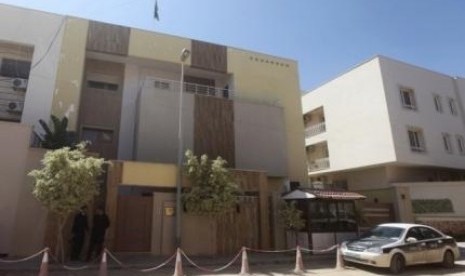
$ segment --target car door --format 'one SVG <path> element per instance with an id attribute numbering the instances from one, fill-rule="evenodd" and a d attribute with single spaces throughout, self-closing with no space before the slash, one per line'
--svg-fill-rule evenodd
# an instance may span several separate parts
<path id="1" fill-rule="evenodd" d="M 421 233 L 420 227 L 411 227 L 408 231 L 405 237 L 405 243 L 404 250 L 406 257 L 407 264 L 413 264 L 424 263 L 426 260 L 426 244 L 423 237 Z M 415 238 L 413 242 L 411 238 Z"/>
<path id="2" fill-rule="evenodd" d="M 430 263 L 434 263 L 442 261 L 443 255 L 444 246 L 443 241 L 443 237 L 441 234 L 434 230 L 430 228 L 426 227 L 420 227 L 420 232 L 421 230 L 422 235 L 425 239 L 424 241 L 426 245 L 426 249 L 425 256 L 426 262 Z"/>

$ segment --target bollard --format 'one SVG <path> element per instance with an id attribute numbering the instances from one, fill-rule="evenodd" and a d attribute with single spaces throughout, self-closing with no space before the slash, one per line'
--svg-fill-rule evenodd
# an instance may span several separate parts
<path id="1" fill-rule="evenodd" d="M 44 252 L 40 268 L 39 275 L 40 276 L 48 276 L 48 253 L 49 249 L 47 247 Z"/>
<path id="2" fill-rule="evenodd" d="M 183 271 L 182 264 L 181 249 L 179 248 L 177 248 L 176 259 L 175 263 L 175 267 L 174 276 L 184 276 Z"/>
<path id="3" fill-rule="evenodd" d="M 247 251 L 246 247 L 242 247 L 242 257 L 241 268 L 240 275 L 250 275 L 248 260 L 247 255 Z"/>
<path id="4" fill-rule="evenodd" d="M 345 269 L 344 259 L 343 258 L 341 250 L 340 245 L 337 245 L 337 255 L 336 268 L 337 270 L 341 270 Z"/>
<path id="5" fill-rule="evenodd" d="M 296 251 L 296 263 L 294 271 L 295 272 L 293 273 L 300 274 L 304 273 L 304 269 L 302 257 L 299 244 L 298 246 L 297 244 Z"/>
<path id="6" fill-rule="evenodd" d="M 102 276 L 107 276 L 107 260 L 106 247 L 102 252 L 101 263 L 100 262 L 99 274 L 97 275 Z"/>

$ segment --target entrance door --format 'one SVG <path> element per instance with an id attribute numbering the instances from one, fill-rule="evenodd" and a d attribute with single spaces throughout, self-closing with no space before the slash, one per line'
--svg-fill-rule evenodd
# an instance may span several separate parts
<path id="1" fill-rule="evenodd" d="M 122 252 L 150 252 L 151 246 L 151 232 L 152 222 L 153 196 L 118 195 L 117 211 L 116 232 L 116 250 Z"/>

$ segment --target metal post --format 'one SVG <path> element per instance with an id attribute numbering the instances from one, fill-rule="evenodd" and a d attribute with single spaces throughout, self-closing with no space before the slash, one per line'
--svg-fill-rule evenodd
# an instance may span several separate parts
<path id="1" fill-rule="evenodd" d="M 179 249 L 181 246 L 181 224 L 182 209 L 181 198 L 182 186 L 182 182 L 183 150 L 183 139 L 182 126 L 183 104 L 184 76 L 184 63 L 189 56 L 190 55 L 190 51 L 186 49 L 183 49 L 180 57 L 181 61 L 181 73 L 179 95 L 179 111 L 178 134 L 178 145 L 177 166 L 178 172 L 176 186 L 176 245 Z"/>

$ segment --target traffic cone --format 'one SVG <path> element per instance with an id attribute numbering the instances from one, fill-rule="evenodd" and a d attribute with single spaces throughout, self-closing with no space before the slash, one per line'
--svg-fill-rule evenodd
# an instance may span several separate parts
<path id="1" fill-rule="evenodd" d="M 40 268 L 39 275 L 40 276 L 48 276 L 48 253 L 49 249 L 47 247 L 44 252 Z"/>
<path id="2" fill-rule="evenodd" d="M 172 276 L 184 276 L 183 271 L 182 265 L 181 250 L 180 248 L 177 248 L 176 259 L 175 264 L 175 268 L 174 275 Z"/>
<path id="3" fill-rule="evenodd" d="M 241 268 L 240 275 L 250 275 L 248 260 L 246 247 L 242 247 L 242 257 Z"/>
<path id="4" fill-rule="evenodd" d="M 341 270 L 345 269 L 345 266 L 344 261 L 340 247 L 340 245 L 338 245 L 337 248 L 337 255 L 336 268 L 337 270 Z"/>
<path id="5" fill-rule="evenodd" d="M 107 257 L 106 250 L 105 248 L 102 252 L 101 263 L 100 262 L 99 274 L 97 275 L 102 276 L 107 276 Z"/>
<path id="6" fill-rule="evenodd" d="M 294 273 L 299 274 L 300 274 L 304 273 L 304 269 L 302 257 L 300 249 L 300 246 L 297 245 L 296 250 L 296 263 L 294 271 Z"/>

